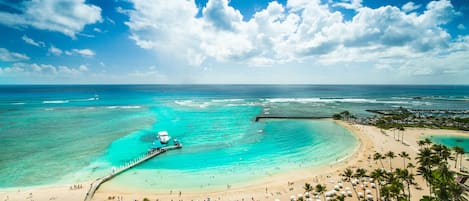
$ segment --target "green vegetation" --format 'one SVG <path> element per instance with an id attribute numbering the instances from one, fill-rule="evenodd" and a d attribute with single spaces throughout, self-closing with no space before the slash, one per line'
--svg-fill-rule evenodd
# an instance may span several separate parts
<path id="1" fill-rule="evenodd" d="M 342 118 L 343 117 L 339 114 L 335 114 L 331 117 L 335 120 L 341 120 Z"/>
<path id="2" fill-rule="evenodd" d="M 419 165 L 418 169 L 418 174 L 422 176 L 425 179 L 430 190 L 429 195 L 427 199 L 437 198 L 435 200 L 467 200 L 461 195 L 464 193 L 464 189 L 458 184 L 454 181 L 455 175 L 454 171 L 450 171 L 448 161 L 451 157 L 451 150 L 447 147 L 443 145 L 433 144 L 427 142 L 429 141 L 419 141 L 420 148 L 417 159 Z"/>
<path id="3" fill-rule="evenodd" d="M 379 128 L 389 130 L 389 129 L 404 130 L 404 127 L 434 128 L 457 130 L 464 130 L 469 131 L 469 117 L 459 117 L 460 113 L 443 113 L 441 110 L 436 113 L 416 111 L 410 110 L 402 107 L 395 110 L 371 110 L 382 115 L 365 118 L 357 118 L 347 111 L 335 114 L 331 117 L 336 120 L 341 120 L 350 121 L 361 124 L 373 125 Z"/>
<path id="4" fill-rule="evenodd" d="M 405 161 L 411 159 L 408 153 L 402 152 L 398 154 L 403 160 L 405 169 L 398 168 L 392 169 L 391 159 L 395 157 L 394 153 L 390 151 L 385 154 L 377 153 L 373 154 L 373 160 L 380 162 L 382 168 L 376 169 L 367 174 L 367 170 L 360 168 L 354 170 L 347 168 L 341 175 L 344 181 L 350 182 L 354 192 L 354 196 L 358 197 L 355 181 L 364 181 L 368 178 L 372 178 L 376 185 L 375 190 L 375 199 L 382 201 L 410 201 L 412 197 L 412 187 L 417 187 L 415 180 L 417 176 L 421 176 L 426 182 L 429 189 L 428 194 L 420 198 L 420 201 L 468 201 L 464 196 L 466 193 L 461 185 L 455 181 L 455 172 L 450 170 L 449 160 L 455 158 L 455 167 L 459 158 L 464 153 L 464 149 L 460 147 L 453 148 L 453 153 L 447 146 L 432 143 L 429 139 L 425 139 L 418 142 L 420 149 L 416 158 L 417 166 L 411 163 Z M 325 197 L 326 186 L 317 183 L 314 190 L 318 195 L 322 195 L 325 201 Z M 389 169 L 392 171 L 385 171 L 382 161 L 384 159 L 389 159 Z M 310 183 L 305 183 L 305 192 L 309 192 L 313 191 L 313 187 Z M 329 200 L 344 200 L 343 195 Z M 416 168 L 416 174 L 414 174 L 414 168 Z"/>
<path id="5" fill-rule="evenodd" d="M 334 120 L 345 120 L 353 119 L 357 118 L 348 111 L 342 111 L 344 112 L 334 114 L 332 117 Z"/>

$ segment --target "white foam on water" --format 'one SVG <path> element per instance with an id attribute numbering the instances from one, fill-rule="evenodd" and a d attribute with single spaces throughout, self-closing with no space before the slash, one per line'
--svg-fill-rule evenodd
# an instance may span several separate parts
<path id="1" fill-rule="evenodd" d="M 174 101 L 174 103 L 181 106 L 190 107 L 201 108 L 205 108 L 209 106 L 210 106 L 210 102 L 195 102 L 191 100 L 178 100 Z"/>
<path id="2" fill-rule="evenodd" d="M 267 102 L 272 103 L 367 103 L 388 104 L 409 104 L 409 102 L 407 101 L 392 101 L 382 100 L 370 99 L 350 98 L 341 99 L 339 98 L 326 99 L 318 98 L 268 98 L 270 99 L 265 99 Z"/>
<path id="3" fill-rule="evenodd" d="M 245 100 L 243 99 L 213 99 L 215 100 L 211 100 L 211 102 L 219 103 L 228 102 L 241 102 Z"/>
<path id="4" fill-rule="evenodd" d="M 41 103 L 46 104 L 60 104 L 69 103 L 69 100 L 47 100 L 49 101 L 44 101 Z"/>
<path id="5" fill-rule="evenodd" d="M 142 108 L 142 106 L 136 105 L 131 105 L 127 106 L 108 106 L 105 108 L 110 109 L 138 109 Z"/>
<path id="6" fill-rule="evenodd" d="M 82 99 L 76 99 L 70 100 L 73 102 L 80 102 L 93 101 L 100 100 L 98 98 L 94 97 L 90 98 Z"/>

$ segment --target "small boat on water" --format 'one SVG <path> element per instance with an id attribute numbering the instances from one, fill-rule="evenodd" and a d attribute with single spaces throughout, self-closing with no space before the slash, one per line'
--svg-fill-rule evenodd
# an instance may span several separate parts
<path id="1" fill-rule="evenodd" d="M 167 131 L 161 131 L 159 132 L 158 133 L 157 139 L 158 137 L 158 139 L 161 143 L 162 144 L 167 144 L 170 139 L 171 139 L 170 136 L 169 136 Z"/>

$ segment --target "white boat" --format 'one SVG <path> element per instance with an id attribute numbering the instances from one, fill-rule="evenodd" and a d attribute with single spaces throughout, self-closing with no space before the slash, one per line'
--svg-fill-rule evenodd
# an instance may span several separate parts
<path id="1" fill-rule="evenodd" d="M 170 136 L 169 136 L 167 131 L 161 131 L 157 133 L 159 134 L 158 135 L 157 137 L 161 143 L 162 144 L 168 144 L 166 143 L 170 140 Z"/>

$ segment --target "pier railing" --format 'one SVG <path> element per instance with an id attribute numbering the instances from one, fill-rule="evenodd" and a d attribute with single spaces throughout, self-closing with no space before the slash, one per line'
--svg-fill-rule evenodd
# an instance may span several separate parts
<path id="1" fill-rule="evenodd" d="M 98 178 L 93 182 L 91 183 L 90 188 L 87 193 L 85 197 L 84 201 L 90 201 L 94 195 L 95 193 L 102 184 L 110 180 L 121 173 L 125 172 L 125 171 L 138 165 L 156 156 L 166 152 L 166 151 L 176 149 L 182 148 L 182 145 L 178 144 L 180 145 L 164 147 L 160 149 L 156 150 L 153 150 L 146 154 L 138 157 L 135 159 L 126 163 L 118 168 L 113 170 L 111 173 L 103 177 Z"/>

